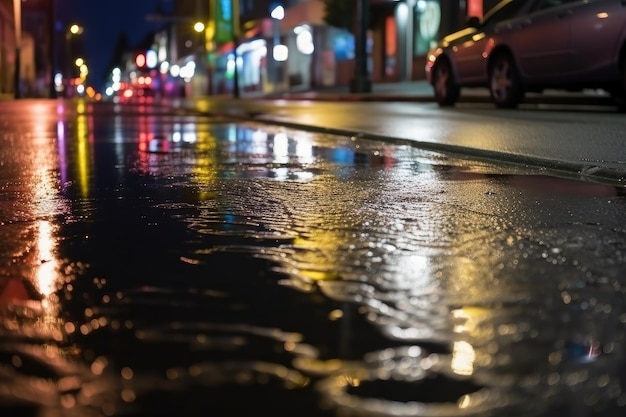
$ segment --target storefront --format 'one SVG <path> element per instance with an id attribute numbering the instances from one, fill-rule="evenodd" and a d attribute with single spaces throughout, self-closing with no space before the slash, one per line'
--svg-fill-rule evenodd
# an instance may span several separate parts
<path id="1" fill-rule="evenodd" d="M 241 92 L 265 92 L 300 90 L 331 86 L 347 86 L 354 76 L 355 44 L 353 33 L 327 25 L 324 20 L 325 9 L 322 1 L 312 0 L 302 2 L 283 10 L 279 14 L 259 19 L 254 29 L 238 38 L 237 55 L 237 77 Z M 468 15 L 482 15 L 484 10 L 496 1 L 471 0 L 455 2 L 440 0 L 371 0 L 370 5 L 367 38 L 367 67 L 373 82 L 392 82 L 424 78 L 425 55 L 442 35 L 458 29 L 464 25 Z M 217 50 L 215 76 L 216 92 L 229 92 L 233 90 L 235 61 L 232 42 Z"/>

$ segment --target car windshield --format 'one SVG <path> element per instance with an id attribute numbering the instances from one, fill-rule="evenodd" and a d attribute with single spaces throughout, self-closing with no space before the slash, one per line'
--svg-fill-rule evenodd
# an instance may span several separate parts
<path id="1" fill-rule="evenodd" d="M 486 27 L 492 26 L 498 23 L 515 17 L 519 12 L 521 8 L 525 5 L 526 1 L 522 0 L 505 0 L 495 5 L 492 9 L 487 12 L 482 22 L 481 26 Z"/>
<path id="2" fill-rule="evenodd" d="M 531 7 L 529 11 L 530 13 L 537 12 L 565 5 L 579 1 L 580 0 L 537 0 Z"/>

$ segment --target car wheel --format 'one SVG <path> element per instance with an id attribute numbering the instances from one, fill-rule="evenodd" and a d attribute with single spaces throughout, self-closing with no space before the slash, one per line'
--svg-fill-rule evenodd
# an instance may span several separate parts
<path id="1" fill-rule="evenodd" d="M 460 88 L 455 81 L 450 62 L 444 58 L 437 62 L 433 69 L 433 80 L 432 84 L 434 89 L 434 96 L 437 103 L 441 106 L 452 106 L 457 102 L 460 92 Z"/>
<path id="2" fill-rule="evenodd" d="M 509 54 L 500 54 L 494 58 L 490 67 L 489 76 L 489 87 L 491 98 L 496 106 L 502 108 L 515 108 L 523 99 L 524 95 L 524 91 L 519 73 L 512 58 Z"/>

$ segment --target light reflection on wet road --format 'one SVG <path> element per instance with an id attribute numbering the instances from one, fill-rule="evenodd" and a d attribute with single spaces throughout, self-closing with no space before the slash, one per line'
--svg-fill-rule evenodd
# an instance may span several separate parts
<path id="1" fill-rule="evenodd" d="M 138 106 L 124 110 L 108 104 L 26 102 L 0 102 L 0 260 L 0 411 L 11 416 L 105 416 L 206 415 L 243 416 L 261 412 L 281 416 L 622 416 L 626 405 L 624 349 L 625 197 L 621 188 L 550 177 L 541 172 L 461 160 L 399 144 L 392 144 L 199 117 Z"/>

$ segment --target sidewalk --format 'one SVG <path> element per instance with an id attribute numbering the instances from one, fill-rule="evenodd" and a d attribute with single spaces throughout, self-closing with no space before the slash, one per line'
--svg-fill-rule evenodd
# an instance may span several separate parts
<path id="1" fill-rule="evenodd" d="M 434 101 L 433 88 L 426 80 L 415 80 L 398 82 L 373 84 L 371 93 L 351 93 L 348 87 L 340 87 L 324 88 L 316 90 L 281 92 L 265 94 L 243 94 L 242 97 L 273 99 L 313 100 L 330 101 L 395 101 L 428 102 Z M 588 105 L 605 105 L 610 106 L 615 105 L 608 94 L 602 90 L 586 90 L 574 92 L 559 90 L 547 90 L 542 93 L 527 93 L 524 102 L 529 103 Z M 491 103 L 488 88 L 463 88 L 459 99 L 459 103 Z"/>
<path id="2" fill-rule="evenodd" d="M 413 101 L 417 100 L 422 101 L 433 101 L 433 90 L 426 80 L 415 80 L 413 81 L 408 81 L 381 83 L 373 83 L 371 92 L 361 93 L 352 93 L 348 86 L 330 87 L 322 87 L 314 90 L 279 92 L 265 94 L 261 93 L 247 94 L 243 94 L 244 97 L 254 97 L 272 99 L 293 99 L 341 101 L 349 100 L 362 101 Z M 483 96 L 488 98 L 488 91 L 484 89 L 484 92 L 478 91 L 474 94 Z"/>

